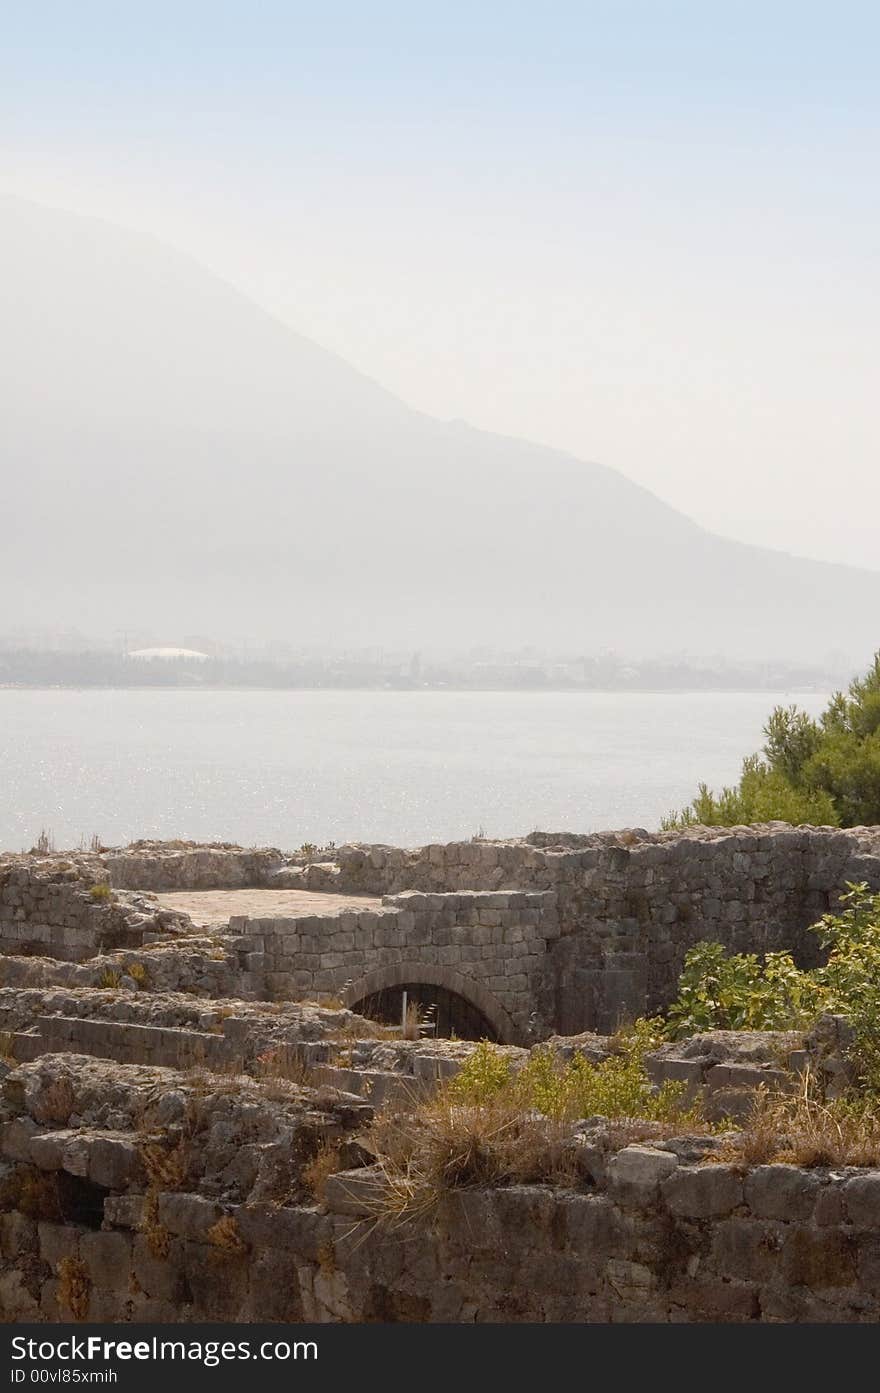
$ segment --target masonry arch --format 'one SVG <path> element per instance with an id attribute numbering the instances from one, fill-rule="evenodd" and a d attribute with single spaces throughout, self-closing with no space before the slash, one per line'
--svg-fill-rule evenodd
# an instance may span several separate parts
<path id="1" fill-rule="evenodd" d="M 353 1010 L 367 1003 L 372 1005 L 381 994 L 391 997 L 406 988 L 421 990 L 422 999 L 441 993 L 448 993 L 461 1001 L 471 1014 L 482 1018 L 489 1028 L 484 1033 L 502 1043 L 515 1043 L 519 1035 L 509 1014 L 497 998 L 478 981 L 447 967 L 417 962 L 406 962 L 375 969 L 347 985 L 342 994 L 345 1004 Z"/>

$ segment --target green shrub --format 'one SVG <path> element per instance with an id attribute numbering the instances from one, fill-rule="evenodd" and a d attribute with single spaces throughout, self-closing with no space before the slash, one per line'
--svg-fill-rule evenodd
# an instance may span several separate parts
<path id="1" fill-rule="evenodd" d="M 686 956 L 677 999 L 668 1012 L 669 1029 L 676 1037 L 710 1029 L 796 1029 L 804 1027 L 823 1011 L 844 1015 L 852 1024 L 855 1034 L 855 1058 L 864 1088 L 880 1091 L 880 894 L 873 894 L 865 884 L 851 884 L 841 899 L 842 911 L 826 915 L 813 927 L 828 955 L 824 965 L 811 970 L 798 969 L 788 953 L 769 953 L 762 960 L 755 954 L 729 954 L 722 944 L 707 942 L 696 945 Z"/>
<path id="2" fill-rule="evenodd" d="M 776 1030 L 793 1029 L 806 1025 L 824 1008 L 825 996 L 821 983 L 811 974 L 798 969 L 789 953 L 768 953 L 762 961 L 756 954 L 730 954 L 721 943 L 701 942 L 688 952 L 679 982 L 678 997 L 668 1012 L 669 1028 L 676 1037 L 714 1029 L 745 1030 Z"/>
<path id="3" fill-rule="evenodd" d="M 484 1040 L 478 1043 L 474 1051 L 466 1060 L 458 1074 L 453 1077 L 447 1086 L 448 1095 L 453 1102 L 481 1104 L 495 1097 L 509 1087 L 513 1074 L 510 1058 L 488 1041 Z"/>
<path id="4" fill-rule="evenodd" d="M 105 903 L 110 901 L 113 897 L 113 893 L 111 888 L 108 883 L 101 882 L 95 884 L 90 888 L 89 893 L 92 900 L 98 903 Z"/>
<path id="5" fill-rule="evenodd" d="M 687 808 L 669 815 L 662 823 L 666 831 L 697 823 L 708 825 L 738 825 L 779 819 L 795 824 L 855 826 L 880 823 L 880 651 L 865 676 L 852 682 L 846 694 L 836 693 L 817 721 L 795 707 L 775 707 L 764 729 L 763 757 L 754 754 L 744 760 L 739 785 L 713 793 L 701 783 L 696 797 Z"/>
<path id="6" fill-rule="evenodd" d="M 525 1063 L 518 1068 L 493 1045 L 482 1042 L 447 1086 L 446 1095 L 452 1103 L 486 1107 L 502 1101 L 522 1113 L 536 1112 L 559 1123 L 600 1114 L 611 1119 L 632 1118 L 654 1121 L 686 1121 L 691 1115 L 683 1105 L 683 1085 L 670 1082 L 657 1089 L 646 1072 L 643 1061 L 645 1051 L 662 1040 L 662 1022 L 641 1020 L 617 1037 L 615 1053 L 595 1064 L 577 1052 L 566 1061 L 549 1047 L 534 1049 Z"/>
<path id="7" fill-rule="evenodd" d="M 856 1058 L 864 1085 L 874 1091 L 880 1091 L 880 894 L 872 894 L 865 883 L 850 886 L 842 898 L 843 911 L 838 915 L 827 914 L 814 926 L 828 955 L 826 964 L 813 973 L 825 993 L 825 1009 L 846 1015 L 855 1030 Z"/>
<path id="8" fill-rule="evenodd" d="M 567 1061 L 549 1047 L 533 1050 L 523 1065 L 487 1041 L 479 1044 L 456 1076 L 427 1097 L 393 1102 L 376 1114 L 368 1135 L 368 1147 L 377 1156 L 382 1178 L 374 1200 L 375 1219 L 399 1223 L 430 1213 L 448 1192 L 469 1187 L 535 1183 L 574 1187 L 582 1182 L 573 1122 L 601 1113 L 629 1141 L 656 1134 L 661 1123 L 672 1133 L 708 1129 L 696 1110 L 685 1109 L 681 1083 L 653 1087 L 642 1062 L 645 1049 L 658 1042 L 658 1021 L 639 1021 L 614 1041 L 615 1053 L 596 1064 L 577 1054 Z"/>

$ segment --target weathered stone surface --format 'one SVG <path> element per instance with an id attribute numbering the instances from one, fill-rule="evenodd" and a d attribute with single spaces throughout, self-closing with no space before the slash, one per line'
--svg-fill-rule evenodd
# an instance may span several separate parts
<path id="1" fill-rule="evenodd" d="M 277 885 L 286 874 L 319 890 L 387 898 L 377 913 L 237 920 L 234 930 L 242 944 L 218 970 L 207 952 L 193 985 L 227 974 L 226 996 L 279 990 L 334 994 L 373 971 L 401 962 L 444 969 L 475 981 L 504 1039 L 525 1039 L 530 1032 L 613 1030 L 620 1006 L 638 1013 L 669 1001 L 687 948 L 701 936 L 757 952 L 786 947 L 808 961 L 818 950 L 807 928 L 823 911 L 834 907 L 852 873 L 880 888 L 880 839 L 875 829 L 794 829 L 772 824 L 750 829 L 695 828 L 653 835 L 640 829 L 586 835 L 537 833 L 521 841 L 441 844 L 414 850 L 348 846 L 311 865 L 275 850 L 146 843 L 108 853 L 45 857 L 0 857 L 0 949 L 14 956 L 22 922 L 32 938 L 26 951 L 39 950 L 40 923 L 48 925 L 67 957 L 88 957 L 119 913 L 140 944 L 193 930 L 148 899 L 107 904 L 90 900 L 89 887 L 103 880 L 153 890 Z M 671 1076 L 695 1080 L 686 1060 L 668 1057 L 664 1065 Z M 827 1063 L 837 1057 L 817 1036 L 814 1047 Z M 110 969 L 130 983 L 132 959 Z M 67 925 L 66 896 L 76 899 L 75 923 Z M 735 1083 L 717 1074 L 716 1087 L 728 1093 Z M 773 1062 L 764 1059 L 750 1062 L 769 1072 Z"/>
<path id="2" fill-rule="evenodd" d="M 402 1320 L 643 1321 L 863 1320 L 880 1318 L 880 1225 L 872 1221 L 875 1171 L 836 1177 L 775 1164 L 745 1172 L 696 1158 L 717 1139 L 702 1137 L 632 1145 L 609 1152 L 604 1187 L 584 1194 L 539 1184 L 466 1189 L 449 1192 L 433 1214 L 402 1228 L 372 1222 L 384 1196 L 380 1166 L 341 1172 L 325 1181 L 325 1206 L 298 1189 L 297 1168 L 313 1156 L 321 1127 L 345 1137 L 344 1113 L 322 1114 L 314 1089 L 268 1099 L 249 1079 L 232 1086 L 159 1070 L 66 1056 L 45 1058 L 17 1071 L 27 1106 L 45 1112 L 47 1091 L 61 1094 L 77 1123 L 43 1133 L 57 1136 L 63 1158 L 76 1140 L 88 1155 L 94 1123 L 124 1113 L 145 1142 L 156 1115 L 167 1116 L 166 1175 L 187 1188 L 106 1195 L 101 1230 L 91 1190 L 70 1190 L 69 1202 L 85 1205 L 80 1221 L 40 1222 L 15 1212 L 0 1216 L 0 1291 L 7 1320 L 67 1319 L 58 1267 L 66 1258 L 80 1264 L 88 1282 L 88 1318 L 120 1322 L 139 1320 L 324 1321 Z M 299 1162 L 289 1165 L 273 1201 L 257 1202 L 252 1147 L 265 1156 L 277 1147 L 292 1160 L 302 1142 Z M 806 1210 L 827 1192 L 847 1197 L 847 1210 L 816 1224 Z M 174 1146 L 187 1137 L 186 1171 L 175 1170 Z M 586 1126 L 597 1146 L 608 1130 L 595 1118 Z"/>
<path id="3" fill-rule="evenodd" d="M 641 1145 L 631 1145 L 618 1152 L 609 1163 L 607 1173 L 609 1191 L 618 1202 L 624 1204 L 647 1205 L 657 1200 L 661 1183 L 677 1169 L 678 1161 L 672 1153 Z"/>
<path id="4" fill-rule="evenodd" d="M 85 1265 L 94 1286 L 126 1291 L 128 1287 L 132 1260 L 132 1239 L 127 1235 L 115 1232 L 89 1232 L 82 1235 L 79 1245 L 79 1256 Z"/>
<path id="5" fill-rule="evenodd" d="M 845 1232 L 814 1229 L 810 1227 L 792 1225 L 787 1230 L 782 1247 L 782 1271 L 786 1280 L 793 1285 L 800 1285 L 812 1290 L 829 1287 L 848 1287 L 857 1281 L 856 1248 L 852 1237 Z"/>
<path id="6" fill-rule="evenodd" d="M 880 831 L 769 828 L 533 836 L 523 841 L 437 845 L 428 849 L 344 848 L 319 863 L 233 848 L 139 846 L 115 858 L 113 876 L 141 887 L 218 884 L 289 885 L 299 901 L 314 889 L 363 895 L 366 905 L 285 917 L 272 910 L 206 934 L 143 897 L 89 895 L 113 858 L 0 858 L 0 1025 L 22 1065 L 0 1069 L 0 1194 L 0 1302 L 5 1320 L 67 1319 L 71 1264 L 83 1265 L 91 1320 L 739 1321 L 880 1319 L 880 1202 L 877 1172 L 718 1164 L 732 1136 L 673 1137 L 658 1123 L 630 1132 L 593 1117 L 574 1126 L 563 1147 L 566 1183 L 454 1189 L 411 1226 L 373 1225 L 385 1185 L 362 1131 L 377 1100 L 450 1077 L 475 1048 L 468 1041 L 402 1040 L 336 1006 L 260 1000 L 270 990 L 347 997 L 417 981 L 460 992 L 502 1037 L 512 1068 L 542 1036 L 560 1058 L 607 1058 L 619 1008 L 638 1011 L 668 1001 L 684 951 L 699 937 L 714 936 L 738 951 L 787 947 L 806 960 L 816 945 L 806 926 L 833 903 L 856 862 L 870 880 L 880 868 Z M 653 1052 L 650 1072 L 708 1091 L 710 1110 L 749 1105 L 757 1082 L 785 1086 L 809 1062 L 833 1091 L 844 1078 L 845 1029 L 830 1018 L 807 1038 L 768 1032 L 710 1032 Z M 343 1170 L 317 1186 L 310 1162 L 328 1149 Z M 642 1138 L 621 1149 L 621 1134 Z"/>
<path id="7" fill-rule="evenodd" d="M 851 1223 L 860 1228 L 880 1229 L 880 1172 L 874 1172 L 854 1176 L 843 1186 L 843 1197 L 847 1215 Z"/>
<path id="8" fill-rule="evenodd" d="M 680 1168 L 662 1184 L 661 1189 L 664 1202 L 672 1213 L 685 1217 L 699 1219 L 720 1217 L 728 1214 L 743 1202 L 743 1183 L 740 1173 L 731 1166 L 721 1165 Z"/>
<path id="9" fill-rule="evenodd" d="M 813 1213 L 821 1184 L 820 1177 L 813 1172 L 805 1171 L 789 1165 L 776 1164 L 759 1166 L 746 1177 L 744 1189 L 746 1203 L 755 1215 L 763 1218 L 787 1220 L 808 1219 Z"/>

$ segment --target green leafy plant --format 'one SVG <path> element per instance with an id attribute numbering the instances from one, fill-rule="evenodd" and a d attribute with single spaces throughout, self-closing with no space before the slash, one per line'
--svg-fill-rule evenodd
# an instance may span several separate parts
<path id="1" fill-rule="evenodd" d="M 688 952 L 679 982 L 678 997 L 667 1013 L 670 1032 L 677 1037 L 713 1029 L 744 1030 L 773 1030 L 794 1029 L 807 1024 L 823 1007 L 825 999 L 821 983 L 811 974 L 798 969 L 789 953 L 768 953 L 763 960 L 756 954 L 730 954 L 721 943 L 701 942 Z"/>
<path id="2" fill-rule="evenodd" d="M 872 893 L 865 883 L 850 884 L 841 899 L 842 911 L 824 916 L 813 927 L 828 955 L 824 965 L 810 970 L 798 969 L 789 953 L 769 953 L 762 959 L 753 954 L 730 954 L 720 943 L 702 942 L 687 953 L 677 999 L 668 1012 L 668 1028 L 675 1037 L 710 1029 L 801 1029 L 823 1011 L 843 1015 L 851 1022 L 855 1038 L 854 1059 L 864 1088 L 880 1092 L 880 894 Z"/>
<path id="3" fill-rule="evenodd" d="M 484 1103 L 495 1097 L 511 1084 L 512 1070 L 509 1056 L 488 1041 L 484 1040 L 479 1042 L 458 1073 L 452 1078 L 447 1086 L 448 1095 L 453 1102 L 468 1103 Z"/>
<path id="4" fill-rule="evenodd" d="M 573 1125 L 579 1119 L 599 1114 L 633 1131 L 631 1138 L 655 1134 L 659 1123 L 672 1131 L 708 1129 L 696 1110 L 685 1107 L 683 1085 L 672 1082 L 656 1088 L 644 1069 L 644 1050 L 658 1041 L 658 1021 L 640 1021 L 615 1038 L 613 1054 L 595 1064 L 578 1053 L 566 1060 L 549 1047 L 534 1050 L 523 1065 L 497 1046 L 482 1041 L 458 1074 L 429 1097 L 391 1106 L 377 1115 L 368 1134 L 368 1147 L 377 1157 L 383 1180 L 375 1196 L 375 1218 L 400 1222 L 431 1211 L 448 1192 L 475 1186 L 537 1183 L 570 1186 L 578 1183 L 578 1148 Z"/>
<path id="5" fill-rule="evenodd" d="M 772 820 L 819 825 L 855 826 L 880 823 L 880 650 L 866 675 L 852 682 L 846 694 L 836 693 L 817 721 L 794 706 L 774 708 L 764 729 L 765 741 L 762 754 L 745 758 L 739 784 L 715 794 L 703 783 L 690 806 L 670 815 L 662 822 L 666 831 L 698 823 L 706 825 L 735 825 Z"/>
<path id="6" fill-rule="evenodd" d="M 644 1069 L 644 1052 L 662 1040 L 662 1023 L 655 1020 L 641 1020 L 617 1037 L 613 1054 L 595 1064 L 578 1052 L 566 1061 L 549 1047 L 535 1049 L 519 1068 L 495 1046 L 482 1041 L 447 1087 L 445 1093 L 451 1102 L 483 1107 L 503 1099 L 523 1113 L 536 1112 L 555 1121 L 571 1121 L 598 1114 L 610 1118 L 635 1118 L 654 1121 L 682 1121 L 692 1115 L 683 1105 L 683 1085 L 670 1082 L 657 1089 Z"/>

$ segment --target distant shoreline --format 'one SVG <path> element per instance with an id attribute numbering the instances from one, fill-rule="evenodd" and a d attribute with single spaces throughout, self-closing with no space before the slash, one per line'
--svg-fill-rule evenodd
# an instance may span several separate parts
<path id="1" fill-rule="evenodd" d="M 243 693 L 293 693 L 419 695 L 443 694 L 454 695 L 506 694 L 520 696 L 549 695 L 771 695 L 783 692 L 805 696 L 826 695 L 834 685 L 808 685 L 777 683 L 762 687 L 753 684 L 717 686 L 713 685 L 596 687 L 554 686 L 459 686 L 329 685 L 325 686 L 299 685 L 284 686 L 268 685 L 157 683 L 134 684 L 28 683 L 1 683 L 0 692 L 52 691 L 91 692 L 130 691 L 136 692 Z"/>

